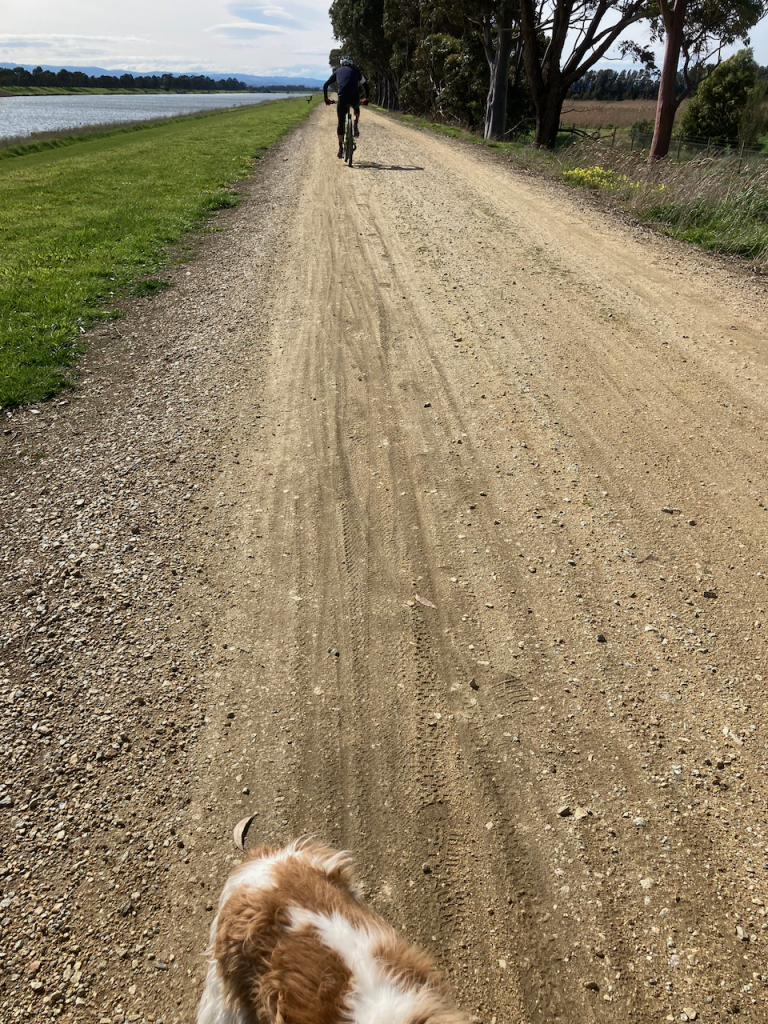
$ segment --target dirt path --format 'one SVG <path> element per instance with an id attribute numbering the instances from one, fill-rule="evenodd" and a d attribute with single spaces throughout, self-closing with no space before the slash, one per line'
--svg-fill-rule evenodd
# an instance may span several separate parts
<path id="1" fill-rule="evenodd" d="M 50 456 L 14 453 L 5 484 L 28 503 L 58 501 L 51 478 L 63 481 L 59 527 L 98 472 L 115 498 L 118 451 L 133 452 L 134 505 L 104 502 L 102 548 L 118 562 L 133 641 L 113 613 L 84 635 L 85 651 L 61 654 L 52 682 L 21 612 L 41 599 L 52 541 L 29 561 L 43 581 L 27 595 L 20 573 L 37 525 L 29 514 L 14 535 L 19 622 L 2 669 L 22 718 L 35 687 L 70 696 L 74 746 L 96 720 L 77 704 L 86 661 L 123 642 L 124 651 L 91 699 L 113 701 L 130 736 L 113 742 L 111 758 L 56 761 L 45 735 L 33 751 L 10 744 L 32 785 L 5 776 L 17 829 L 6 872 L 4 1013 L 37 1019 L 192 1021 L 203 972 L 200 956 L 213 899 L 233 860 L 230 826 L 247 811 L 259 810 L 257 833 L 279 842 L 308 831 L 355 851 L 370 900 L 398 927 L 435 952 L 466 1009 L 482 1023 L 765 1019 L 768 878 L 766 692 L 768 350 L 763 283 L 597 213 L 575 195 L 515 173 L 489 157 L 366 112 L 356 169 L 334 160 L 332 118 L 321 110 L 267 158 L 245 207 L 221 218 L 230 231 L 210 241 L 170 293 L 137 308 L 120 329 L 138 335 L 118 364 L 94 363 L 97 380 L 56 422 L 65 444 L 92 453 L 75 491 Z M 27 844 L 47 774 L 69 788 L 74 842 L 46 842 L 44 864 L 30 865 Z M 59 930 L 31 927 L 19 907 L 46 866 L 75 907 Z M 80 589 L 114 586 L 80 543 L 79 577 L 62 569 L 57 609 L 85 602 Z M 29 411 L 13 420 L 14 444 L 42 429 Z M 89 965 L 79 996 L 65 973 L 86 957 Z M 45 978 L 47 965 L 57 980 L 31 995 L 29 978 Z M 132 821 L 111 816 L 132 792 Z M 109 824 L 92 820 L 106 789 Z M 155 741 L 133 737 L 139 714 Z"/>

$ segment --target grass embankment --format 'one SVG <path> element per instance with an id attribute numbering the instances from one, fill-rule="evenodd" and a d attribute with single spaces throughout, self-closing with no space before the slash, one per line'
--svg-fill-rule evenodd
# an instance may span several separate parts
<path id="1" fill-rule="evenodd" d="M 91 322 L 114 315 L 115 299 L 131 291 L 146 294 L 163 285 L 152 280 L 168 258 L 168 248 L 186 232 L 199 228 L 213 211 L 238 203 L 229 186 L 247 175 L 256 157 L 306 115 L 310 107 L 304 97 L 189 117 L 84 137 L 37 144 L 46 148 L 0 160 L 0 407 L 51 397 L 70 381 L 72 366 L 80 350 L 79 336 Z"/>
<path id="2" fill-rule="evenodd" d="M 768 264 L 768 161 L 756 158 L 740 160 L 737 154 L 730 157 L 708 157 L 705 153 L 679 163 L 673 159 L 661 161 L 650 172 L 646 166 L 647 152 L 631 151 L 628 137 L 606 135 L 601 141 L 587 140 L 576 142 L 566 132 L 559 135 L 555 152 L 535 149 L 527 142 L 486 142 L 480 137 L 457 127 L 433 123 L 417 117 L 403 115 L 402 120 L 438 133 L 488 147 L 506 155 L 515 166 L 600 193 L 613 204 L 666 234 L 722 253 L 746 258 L 761 266 Z"/>

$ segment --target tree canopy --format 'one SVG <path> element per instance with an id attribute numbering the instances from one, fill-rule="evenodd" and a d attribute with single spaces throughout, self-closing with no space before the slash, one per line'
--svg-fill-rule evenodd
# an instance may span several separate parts
<path id="1" fill-rule="evenodd" d="M 741 119 L 758 79 L 758 68 L 751 49 L 744 49 L 718 65 L 702 83 L 687 108 L 683 121 L 683 131 L 689 136 L 708 140 L 720 144 L 735 143 L 739 140 Z"/>
<path id="2" fill-rule="evenodd" d="M 44 70 L 39 66 L 31 72 L 21 67 L 13 69 L 0 69 L 0 86 L 17 87 L 99 88 L 108 90 L 127 89 L 141 89 L 177 91 L 244 91 L 248 89 L 246 84 L 233 77 L 216 80 L 204 75 L 134 75 L 127 73 L 120 76 L 110 75 L 90 76 L 85 73 L 63 69 L 57 72 Z"/>

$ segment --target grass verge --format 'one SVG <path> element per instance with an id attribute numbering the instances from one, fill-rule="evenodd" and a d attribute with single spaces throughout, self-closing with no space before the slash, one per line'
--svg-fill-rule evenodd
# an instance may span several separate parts
<path id="1" fill-rule="evenodd" d="M 704 155 L 681 163 L 665 160 L 649 171 L 644 155 L 587 141 L 561 154 L 561 176 L 570 184 L 596 190 L 608 196 L 610 202 L 623 208 L 639 220 L 655 227 L 666 234 L 724 254 L 746 258 L 763 269 L 768 263 L 768 162 L 740 160 L 738 156 L 709 158 Z"/>
<path id="2" fill-rule="evenodd" d="M 167 285 L 156 274 L 168 258 L 168 247 L 202 224 L 215 210 L 237 204 L 230 186 L 247 175 L 259 154 L 283 135 L 311 109 L 303 97 L 156 123 L 147 127 L 72 138 L 65 147 L 26 153 L 0 161 L 0 408 L 50 397 L 71 381 L 73 365 L 81 349 L 80 338 L 90 323 L 114 315 L 116 298 L 129 292 L 151 295 Z"/>
<path id="3" fill-rule="evenodd" d="M 608 202 L 668 235 L 725 254 L 746 258 L 762 269 L 768 267 L 768 160 L 740 160 L 738 156 L 713 158 L 704 155 L 679 163 L 673 160 L 662 161 L 649 172 L 646 163 L 647 152 L 630 151 L 628 138 L 574 141 L 570 135 L 561 132 L 556 151 L 538 150 L 523 142 L 491 143 L 460 128 L 430 122 L 418 117 L 398 115 L 404 122 L 444 135 L 496 150 L 506 156 L 516 167 L 601 194 Z"/>

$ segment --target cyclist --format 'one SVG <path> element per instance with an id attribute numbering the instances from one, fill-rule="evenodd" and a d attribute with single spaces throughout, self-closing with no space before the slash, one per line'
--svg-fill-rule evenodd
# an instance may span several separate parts
<path id="1" fill-rule="evenodd" d="M 343 140 L 345 119 L 347 112 L 350 108 L 354 110 L 354 136 L 359 137 L 359 130 L 358 125 L 360 113 L 360 104 L 367 105 L 369 101 L 369 88 L 368 83 L 360 70 L 354 65 L 350 56 L 341 56 L 339 68 L 334 71 L 323 87 L 325 104 L 330 105 L 332 101 L 328 99 L 328 89 L 335 82 L 338 98 L 338 124 L 337 133 L 339 146 L 337 156 L 343 158 Z M 360 85 L 364 91 L 364 99 L 360 100 Z"/>

